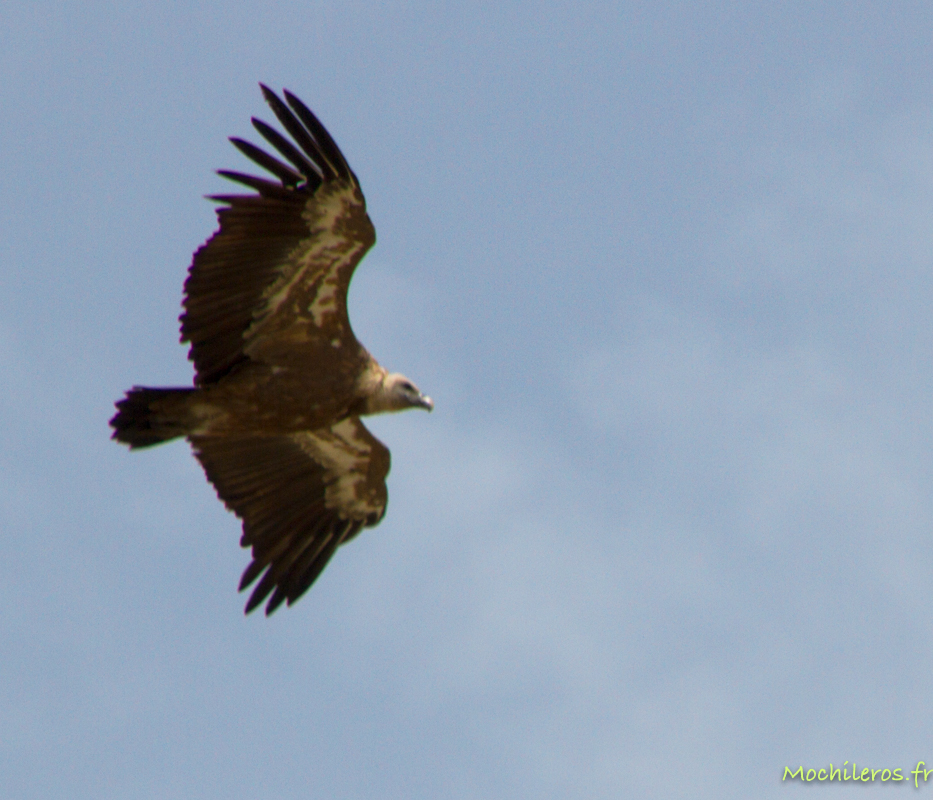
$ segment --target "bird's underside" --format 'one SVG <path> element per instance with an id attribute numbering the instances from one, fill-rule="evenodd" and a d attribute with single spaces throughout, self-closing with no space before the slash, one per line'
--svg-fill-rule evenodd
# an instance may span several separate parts
<path id="1" fill-rule="evenodd" d="M 277 181 L 223 170 L 220 174 L 255 191 L 251 194 L 216 196 L 220 229 L 195 253 L 186 283 L 181 332 L 196 370 L 194 387 L 168 389 L 133 387 L 117 405 L 113 438 L 135 449 L 186 436 L 220 498 L 243 522 L 242 546 L 251 548 L 253 559 L 241 578 L 241 591 L 258 580 L 245 609 L 249 612 L 268 598 L 267 615 L 283 602 L 292 603 L 313 583 L 338 546 L 381 519 L 386 509 L 389 450 L 365 428 L 359 416 L 414 407 L 432 409 L 433 403 L 402 375 L 386 373 L 355 338 L 346 311 L 347 290 L 355 267 L 376 238 L 357 179 L 320 121 L 288 91 L 284 102 L 263 85 L 264 96 L 292 141 L 255 118 L 253 124 L 288 164 L 236 137 L 230 141 Z"/>

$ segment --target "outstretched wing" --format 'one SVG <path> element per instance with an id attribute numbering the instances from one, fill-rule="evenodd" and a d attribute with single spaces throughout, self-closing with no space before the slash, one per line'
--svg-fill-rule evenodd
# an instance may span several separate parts
<path id="1" fill-rule="evenodd" d="M 311 111 L 289 92 L 283 92 L 287 105 L 263 85 L 262 93 L 293 142 L 258 119 L 251 120 L 260 134 L 290 163 L 283 162 L 242 139 L 230 138 L 239 150 L 278 179 L 270 180 L 225 170 L 218 173 L 254 190 L 257 194 L 213 196 L 225 205 L 217 210 L 220 228 L 194 255 L 185 285 L 184 312 L 181 316 L 181 342 L 191 342 L 189 357 L 195 364 L 197 385 L 214 383 L 243 361 L 252 360 L 283 368 L 319 366 L 333 374 L 354 375 L 367 355 L 352 333 L 346 309 L 347 291 L 354 269 L 376 238 L 357 179 L 336 144 Z"/>
<path id="2" fill-rule="evenodd" d="M 365 527 L 377 525 L 386 511 L 387 497 L 386 478 L 391 463 L 388 449 L 368 431 L 358 417 L 349 417 L 325 429 L 282 436 L 190 437 L 194 451 L 221 500 L 243 521 L 242 547 L 251 547 L 253 559 L 241 578 L 240 591 L 249 586 L 262 574 L 245 608 L 247 614 L 271 595 L 265 611 L 269 615 L 285 600 L 290 606 L 311 586 L 337 548 Z"/>

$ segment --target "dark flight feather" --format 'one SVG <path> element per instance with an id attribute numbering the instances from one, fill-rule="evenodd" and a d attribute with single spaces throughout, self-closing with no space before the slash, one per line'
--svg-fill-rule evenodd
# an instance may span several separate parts
<path id="1" fill-rule="evenodd" d="M 308 107 L 297 97 L 286 90 L 283 93 L 289 105 L 310 132 L 326 155 L 327 159 L 342 179 L 356 183 L 356 179 L 345 158 L 336 143 L 323 125 Z"/>
<path id="2" fill-rule="evenodd" d="M 247 141 L 236 137 L 230 137 L 229 141 L 235 145 L 242 153 L 258 165 L 279 177 L 284 185 L 295 186 L 301 183 L 306 176 L 295 170 L 271 156 L 264 151 Z"/>
<path id="3" fill-rule="evenodd" d="M 291 111 L 271 90 L 260 84 L 265 98 L 278 119 L 301 148 L 310 155 L 325 180 L 330 180 L 338 176 L 338 172 L 329 161 L 327 157 L 312 136 Z"/>
<path id="4" fill-rule="evenodd" d="M 259 119 L 252 118 L 252 124 L 260 134 L 308 180 L 315 180 L 330 179 L 330 176 L 325 176 L 321 167 L 307 157 L 297 148 L 276 130 Z"/>
<path id="5" fill-rule="evenodd" d="M 292 196 L 293 190 L 279 183 L 238 172 L 226 170 L 217 170 L 217 174 L 227 179 L 247 186 L 257 191 L 261 196 L 284 200 Z M 211 196 L 211 199 L 218 199 L 218 196 Z"/>

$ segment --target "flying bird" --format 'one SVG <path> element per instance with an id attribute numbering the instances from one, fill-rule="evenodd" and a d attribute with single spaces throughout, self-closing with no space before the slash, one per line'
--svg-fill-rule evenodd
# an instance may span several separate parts
<path id="1" fill-rule="evenodd" d="M 312 585 L 338 547 L 383 518 L 386 508 L 390 451 L 365 428 L 360 416 L 414 408 L 433 409 L 433 402 L 406 377 L 383 369 L 355 337 L 348 318 L 347 293 L 354 270 L 376 239 L 357 178 L 323 124 L 297 97 L 284 90 L 284 101 L 260 83 L 264 98 L 291 139 L 255 117 L 251 123 L 283 160 L 236 136 L 229 139 L 242 153 L 273 176 L 275 180 L 226 170 L 217 172 L 254 193 L 217 195 L 219 228 L 195 253 L 184 286 L 181 341 L 190 343 L 189 357 L 196 369 L 193 388 L 132 388 L 116 405 L 112 438 L 136 450 L 185 436 L 222 502 L 242 520 L 241 546 L 251 548 L 252 560 L 241 577 L 240 591 L 256 583 L 244 610 L 247 614 L 267 599 L 267 616 L 284 602 L 291 605 Z"/>

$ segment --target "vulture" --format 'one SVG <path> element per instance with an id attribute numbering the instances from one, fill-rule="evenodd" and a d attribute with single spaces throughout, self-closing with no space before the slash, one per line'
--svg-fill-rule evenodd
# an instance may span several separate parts
<path id="1" fill-rule="evenodd" d="M 390 452 L 362 423 L 361 416 L 418 407 L 430 411 L 434 402 L 402 375 L 384 370 L 354 336 L 347 312 L 348 287 L 356 266 L 376 240 L 359 182 L 332 137 L 308 107 L 287 90 L 282 98 L 260 83 L 264 97 L 289 137 L 255 117 L 251 123 L 279 156 L 232 136 L 234 146 L 273 177 L 260 177 L 221 169 L 218 174 L 247 188 L 251 193 L 217 195 L 219 228 L 195 253 L 184 285 L 181 342 L 190 343 L 189 358 L 195 367 L 194 387 L 172 388 L 133 387 L 116 405 L 112 438 L 136 450 L 185 436 L 222 502 L 242 520 L 241 546 L 251 548 L 252 559 L 240 580 L 239 591 L 256 584 L 244 609 L 247 614 L 267 599 L 267 616 L 284 602 L 291 605 L 312 585 L 338 547 L 383 518 L 386 508 Z"/>

